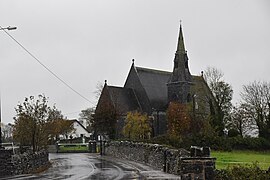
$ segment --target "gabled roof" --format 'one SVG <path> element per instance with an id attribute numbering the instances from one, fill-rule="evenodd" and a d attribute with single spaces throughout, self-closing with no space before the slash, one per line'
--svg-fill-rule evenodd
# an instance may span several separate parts
<path id="1" fill-rule="evenodd" d="M 195 85 L 194 90 L 195 92 L 201 96 L 205 96 L 204 97 L 209 99 L 212 100 L 213 103 L 215 103 L 215 107 L 219 106 L 216 103 L 215 97 L 214 97 L 212 92 L 209 87 L 203 76 L 192 76 L 192 80 Z"/>
<path id="2" fill-rule="evenodd" d="M 111 101 L 112 101 L 114 106 L 121 112 L 119 113 L 125 113 L 129 111 L 138 110 L 140 109 L 138 102 L 134 93 L 134 90 L 132 89 L 120 87 L 112 86 L 107 86 L 107 89 L 109 93 Z"/>
<path id="3" fill-rule="evenodd" d="M 139 67 L 135 67 L 137 73 L 141 83 L 144 88 L 149 99 L 151 104 L 152 108 L 159 110 L 164 109 L 167 104 L 167 83 L 171 75 L 171 72 L 164 71 Z"/>
<path id="4" fill-rule="evenodd" d="M 74 120 L 67 120 L 74 124 L 76 121 L 87 133 L 91 133 L 86 129 L 87 128 L 83 126 L 77 119 L 72 119 Z"/>

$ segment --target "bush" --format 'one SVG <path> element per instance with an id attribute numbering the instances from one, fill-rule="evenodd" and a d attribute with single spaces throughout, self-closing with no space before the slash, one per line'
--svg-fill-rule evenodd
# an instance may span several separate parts
<path id="1" fill-rule="evenodd" d="M 174 138 L 167 135 L 161 135 L 163 136 L 158 136 L 153 138 L 149 140 L 145 140 L 144 142 L 154 143 L 157 144 L 166 145 L 177 148 L 182 148 L 189 149 L 191 145 L 205 147 L 209 147 L 214 150 L 228 151 L 237 150 L 270 150 L 270 141 L 267 140 L 263 138 L 245 137 L 238 136 L 234 137 L 222 137 L 216 136 L 212 137 L 204 136 L 193 136 L 182 138 Z"/>
<path id="2" fill-rule="evenodd" d="M 249 165 L 242 166 L 240 165 L 229 167 L 227 169 L 223 170 L 216 170 L 215 179 L 218 180 L 251 180 L 255 179 L 262 180 L 266 180 L 270 179 L 270 173 L 269 171 L 261 170 L 257 164 L 258 163 L 253 163 L 255 164 L 247 166 Z"/>
<path id="3" fill-rule="evenodd" d="M 228 138 L 228 140 L 232 147 L 232 149 L 241 150 L 269 150 L 270 148 L 270 142 L 263 138 L 245 137 L 247 138 L 239 137 L 234 137 L 232 138 Z"/>
<path id="4" fill-rule="evenodd" d="M 184 148 L 183 145 L 183 140 L 180 138 L 172 137 L 168 135 L 160 135 L 162 136 L 158 136 L 153 138 L 149 140 L 145 140 L 145 142 L 157 144 L 164 145 L 177 148 Z"/>
<path id="5" fill-rule="evenodd" d="M 82 143 L 83 141 L 82 137 L 76 137 L 78 138 L 68 139 L 63 139 L 58 142 L 60 143 Z M 85 139 L 85 143 L 88 143 L 90 139 L 89 137 L 84 137 Z"/>
<path id="6" fill-rule="evenodd" d="M 228 132 L 228 137 L 235 137 L 239 135 L 239 132 L 235 129 L 230 129 Z"/>
<path id="7" fill-rule="evenodd" d="M 210 137 L 206 138 L 206 137 L 200 139 L 196 138 L 196 141 L 193 140 L 194 145 L 203 146 L 208 146 L 212 148 L 210 149 L 227 151 L 236 150 L 269 150 L 270 148 L 270 142 L 267 140 L 263 138 L 246 137 L 244 138 L 240 136 L 235 136 L 237 137 Z"/>

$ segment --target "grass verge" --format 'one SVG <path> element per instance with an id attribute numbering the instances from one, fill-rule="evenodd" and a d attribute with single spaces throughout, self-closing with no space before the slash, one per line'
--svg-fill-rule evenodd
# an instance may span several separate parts
<path id="1" fill-rule="evenodd" d="M 216 168 L 219 169 L 224 169 L 228 167 L 228 166 L 241 165 L 250 165 L 256 162 L 257 162 L 259 167 L 262 169 L 267 170 L 270 166 L 270 151 L 260 152 L 262 151 L 236 151 L 228 152 L 216 151 L 212 151 L 211 156 L 217 158 L 216 163 Z"/>

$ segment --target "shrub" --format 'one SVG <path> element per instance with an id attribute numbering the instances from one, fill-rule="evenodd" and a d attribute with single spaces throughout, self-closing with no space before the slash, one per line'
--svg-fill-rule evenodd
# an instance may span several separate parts
<path id="1" fill-rule="evenodd" d="M 228 138 L 229 144 L 231 144 L 232 148 L 232 149 L 241 150 L 269 150 L 270 148 L 270 142 L 263 138 L 245 137 L 246 138 L 240 137 L 235 137 L 231 138 Z"/>
<path id="2" fill-rule="evenodd" d="M 270 173 L 269 171 L 261 170 L 257 164 L 258 163 L 255 163 L 251 165 L 243 165 L 245 166 L 239 165 L 226 168 L 228 169 L 220 170 L 216 170 L 215 180 L 251 180 L 255 179 L 262 180 L 266 180 L 270 179 Z"/>
<path id="3" fill-rule="evenodd" d="M 186 148 L 184 147 L 183 146 L 183 140 L 180 138 L 172 136 L 166 135 L 162 135 L 155 137 L 149 140 L 147 140 L 144 142 L 152 143 L 156 144 L 165 145 L 177 148 Z"/>
<path id="4" fill-rule="evenodd" d="M 235 129 L 230 129 L 228 132 L 228 137 L 235 137 L 239 135 L 239 132 Z"/>
<path id="5" fill-rule="evenodd" d="M 233 137 L 222 137 L 216 136 L 212 137 L 204 136 L 194 136 L 182 138 L 180 137 L 176 138 L 166 135 L 161 135 L 163 136 L 158 136 L 151 139 L 146 142 L 148 142 L 171 146 L 177 148 L 184 148 L 189 149 L 192 145 L 204 147 L 206 146 L 209 147 L 214 150 L 228 151 L 237 150 L 270 150 L 270 141 L 266 139 L 262 138 L 248 137 L 243 137 L 239 136 Z"/>
<path id="6" fill-rule="evenodd" d="M 245 137 L 238 136 L 234 137 L 227 137 L 229 138 L 224 137 L 220 137 L 202 138 L 200 143 L 197 139 L 197 145 L 204 146 L 208 146 L 212 148 L 210 149 L 219 150 L 229 151 L 234 150 L 269 150 L 270 148 L 270 142 L 267 140 L 263 138 Z"/>

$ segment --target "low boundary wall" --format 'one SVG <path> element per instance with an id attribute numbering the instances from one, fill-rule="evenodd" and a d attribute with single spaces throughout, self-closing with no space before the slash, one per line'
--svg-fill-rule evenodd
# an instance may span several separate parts
<path id="1" fill-rule="evenodd" d="M 34 153 L 32 152 L 26 152 L 22 154 L 16 154 L 14 155 L 12 150 L 0 150 L 0 177 L 13 176 L 11 175 L 27 174 L 32 173 L 38 170 L 38 169 L 45 168 L 49 165 L 49 161 L 48 154 L 46 151 L 42 151 Z"/>
<path id="2" fill-rule="evenodd" d="M 116 157 L 146 164 L 158 170 L 181 176 L 181 179 L 214 179 L 215 162 L 216 158 L 206 157 L 190 157 L 189 151 L 182 149 L 172 149 L 161 145 L 155 144 L 137 143 L 126 141 L 112 141 L 107 143 L 106 148 L 106 155 L 110 155 Z"/>

